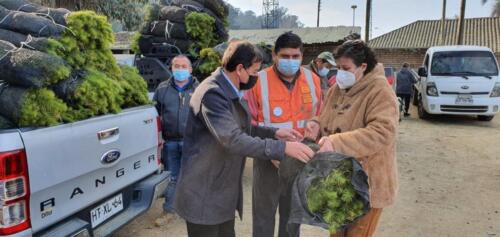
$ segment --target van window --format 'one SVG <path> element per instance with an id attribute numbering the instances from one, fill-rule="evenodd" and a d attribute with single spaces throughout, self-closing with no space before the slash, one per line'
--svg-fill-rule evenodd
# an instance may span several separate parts
<path id="1" fill-rule="evenodd" d="M 487 51 L 448 51 L 446 52 L 437 52 L 433 54 L 431 70 L 431 75 L 448 75 L 481 76 L 498 76 L 498 68 L 496 62 L 492 53 Z"/>

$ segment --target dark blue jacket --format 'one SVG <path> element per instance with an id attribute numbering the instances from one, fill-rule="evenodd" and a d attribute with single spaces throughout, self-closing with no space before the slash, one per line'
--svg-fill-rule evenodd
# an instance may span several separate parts
<path id="1" fill-rule="evenodd" d="M 251 125 L 251 120 L 246 103 L 241 101 L 238 95 L 231 86 L 230 82 L 225 79 L 220 68 L 200 84 L 191 98 L 189 114 L 185 131 L 183 153 L 180 176 L 176 188 L 176 196 L 174 202 L 174 208 L 179 215 L 189 222 L 197 224 L 210 225 L 220 224 L 235 218 L 235 210 L 239 211 L 241 218 L 243 206 L 242 177 L 246 157 L 250 157 L 267 160 L 284 158 L 285 145 L 283 141 L 273 140 L 277 129 L 255 126 Z"/>
<path id="2" fill-rule="evenodd" d="M 182 91 L 177 89 L 173 78 L 160 84 L 156 90 L 153 99 L 156 103 L 156 107 L 161 118 L 162 124 L 162 133 L 165 140 L 183 139 L 189 108 L 189 102 L 191 97 L 199 83 L 195 78 L 191 78 L 191 80 Z"/>
<path id="3" fill-rule="evenodd" d="M 413 85 L 417 82 L 413 74 L 406 68 L 402 68 L 400 72 L 398 72 L 397 77 L 397 86 L 396 93 L 399 94 L 411 94 L 412 92 Z"/>

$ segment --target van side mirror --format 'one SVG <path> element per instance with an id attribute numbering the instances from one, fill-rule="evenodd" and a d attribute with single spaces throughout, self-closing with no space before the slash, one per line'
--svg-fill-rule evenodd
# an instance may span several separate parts
<path id="1" fill-rule="evenodd" d="M 427 77 L 427 71 L 425 67 L 420 67 L 418 70 L 418 75 L 421 77 Z"/>

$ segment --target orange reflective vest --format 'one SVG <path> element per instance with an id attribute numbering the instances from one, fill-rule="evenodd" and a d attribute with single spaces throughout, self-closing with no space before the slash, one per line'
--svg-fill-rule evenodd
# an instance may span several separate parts
<path id="1" fill-rule="evenodd" d="M 309 70 L 301 67 L 301 72 L 291 92 L 280 78 L 272 67 L 270 67 L 259 72 L 259 78 L 257 83 L 252 89 L 257 108 L 255 120 L 259 125 L 280 128 L 292 128 L 303 133 L 306 122 L 313 117 L 319 114 L 319 110 L 321 101 L 321 94 L 320 79 Z"/>

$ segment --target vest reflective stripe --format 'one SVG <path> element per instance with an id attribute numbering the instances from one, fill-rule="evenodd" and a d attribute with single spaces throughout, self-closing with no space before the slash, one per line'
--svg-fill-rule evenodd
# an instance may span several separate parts
<path id="1" fill-rule="evenodd" d="M 284 128 L 293 129 L 293 124 L 292 122 L 276 123 L 271 123 L 266 125 L 266 124 L 261 122 L 260 124 L 259 122 L 259 126 L 267 126 L 275 128 Z"/>
<path id="2" fill-rule="evenodd" d="M 297 128 L 305 128 L 305 126 L 307 122 L 307 120 L 300 120 L 298 121 L 297 122 Z"/>
<path id="3" fill-rule="evenodd" d="M 304 70 L 305 77 L 311 93 L 313 106 L 313 115 L 314 117 L 317 113 L 317 105 L 318 101 L 316 95 L 315 84 L 314 84 L 312 72 L 309 70 L 304 68 L 303 72 Z"/>
<path id="4" fill-rule="evenodd" d="M 263 115 L 264 123 L 266 126 L 270 126 L 271 122 L 271 117 L 270 113 L 271 113 L 270 109 L 269 96 L 268 82 L 267 75 L 266 71 L 263 70 L 259 72 L 259 78 L 261 90 L 262 109 Z"/>

